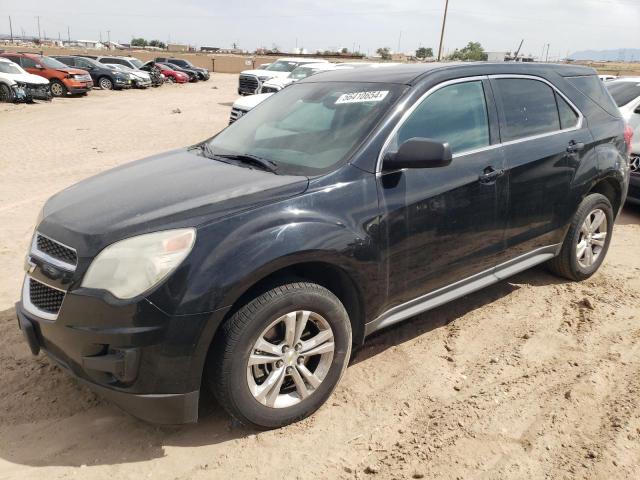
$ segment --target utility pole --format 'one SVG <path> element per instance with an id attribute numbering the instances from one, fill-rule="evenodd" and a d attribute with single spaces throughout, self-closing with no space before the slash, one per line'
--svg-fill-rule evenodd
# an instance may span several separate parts
<path id="1" fill-rule="evenodd" d="M 99 42 L 102 43 L 102 33 L 100 30 L 99 35 Z"/>
<path id="2" fill-rule="evenodd" d="M 401 49 L 401 45 L 402 31 L 400 31 L 399 35 L 398 44 L 397 53 L 400 53 Z"/>
<path id="3" fill-rule="evenodd" d="M 107 40 L 109 45 L 111 44 L 110 37 L 110 30 L 107 30 L 107 34 L 108 40 Z"/>
<path id="4" fill-rule="evenodd" d="M 38 37 L 40 41 L 41 39 L 40 22 L 40 16 L 36 16 L 37 21 L 38 33 Z"/>
<path id="5" fill-rule="evenodd" d="M 69 45 L 71 43 L 70 36 L 70 28 L 68 25 L 67 29 L 68 37 L 68 41 Z"/>
<path id="6" fill-rule="evenodd" d="M 440 42 L 437 61 L 440 61 L 442 57 L 443 42 L 444 38 L 445 28 L 448 10 L 448 8 L 449 0 L 445 0 L 445 7 L 441 31 Z"/>
<path id="7" fill-rule="evenodd" d="M 13 36 L 12 23 L 11 16 L 9 16 L 9 20 L 10 34 L 11 43 L 13 43 Z"/>
<path id="8" fill-rule="evenodd" d="M 548 62 L 550 46 L 550 43 L 548 43 L 547 46 L 547 51 L 546 55 L 545 62 Z"/>

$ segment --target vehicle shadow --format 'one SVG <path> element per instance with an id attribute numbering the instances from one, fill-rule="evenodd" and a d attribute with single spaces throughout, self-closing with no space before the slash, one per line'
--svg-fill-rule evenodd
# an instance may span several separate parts
<path id="1" fill-rule="evenodd" d="M 14 308 L 0 313 L 0 336 L 12 347 L 0 350 L 2 392 L 0 390 L 0 458 L 12 464 L 35 466 L 72 466 L 113 465 L 145 461 L 166 456 L 167 449 L 222 444 L 257 433 L 233 421 L 208 394 L 204 393 L 201 402 L 200 420 L 198 424 L 170 427 L 150 425 L 132 417 L 106 401 L 99 399 L 44 358 L 29 356 L 16 325 Z M 565 283 L 538 267 L 513 277 L 509 282 L 503 281 L 371 336 L 365 346 L 353 353 L 351 365 L 364 362 L 392 347 L 442 327 L 472 311 L 506 296 L 520 288 L 517 284 L 542 285 Z M 32 385 L 42 383 L 46 386 L 44 391 L 33 390 Z M 88 400 L 78 403 L 78 398 Z"/>

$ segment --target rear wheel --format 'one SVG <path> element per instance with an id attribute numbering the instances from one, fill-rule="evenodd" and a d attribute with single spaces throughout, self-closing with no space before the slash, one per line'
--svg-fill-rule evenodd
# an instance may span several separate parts
<path id="1" fill-rule="evenodd" d="M 311 283 L 295 282 L 276 287 L 257 297 L 242 307 L 224 324 L 209 361 L 206 377 L 212 391 L 222 406 L 233 416 L 246 425 L 261 428 L 276 428 L 301 420 L 316 411 L 329 397 L 346 369 L 351 349 L 351 330 L 348 315 L 338 298 L 322 286 Z"/>
<path id="2" fill-rule="evenodd" d="M 110 78 L 106 77 L 102 77 L 98 80 L 98 84 L 102 90 L 112 90 L 114 87 L 114 85 Z"/>
<path id="3" fill-rule="evenodd" d="M 58 80 L 52 80 L 50 85 L 50 89 L 51 93 L 54 97 L 61 97 L 67 94 L 67 89 L 65 85 L 61 82 Z"/>
<path id="4" fill-rule="evenodd" d="M 601 194 L 589 194 L 581 203 L 574 216 L 561 249 L 560 254 L 549 262 L 548 266 L 556 274 L 575 281 L 583 280 L 593 275 L 603 262 L 610 244 L 614 221 L 613 209 L 609 200 Z"/>

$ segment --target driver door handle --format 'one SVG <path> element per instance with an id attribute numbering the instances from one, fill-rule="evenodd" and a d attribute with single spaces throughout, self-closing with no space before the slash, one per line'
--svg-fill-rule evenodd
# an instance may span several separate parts
<path id="1" fill-rule="evenodd" d="M 479 177 L 479 182 L 485 184 L 490 184 L 496 181 L 496 179 L 503 175 L 505 173 L 503 169 L 497 170 L 490 166 L 485 168 L 483 173 Z"/>
<path id="2" fill-rule="evenodd" d="M 572 140 L 568 145 L 566 150 L 568 154 L 572 154 L 577 153 L 585 149 L 585 144 L 581 142 L 576 142 Z"/>

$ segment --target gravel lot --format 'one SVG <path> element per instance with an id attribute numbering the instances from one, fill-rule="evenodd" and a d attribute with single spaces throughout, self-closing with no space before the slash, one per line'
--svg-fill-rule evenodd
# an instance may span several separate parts
<path id="1" fill-rule="evenodd" d="M 278 431 L 254 432 L 236 425 L 212 403 L 204 412 L 198 425 L 162 429 L 134 419 L 75 383 L 44 357 L 32 357 L 16 326 L 13 304 L 19 297 L 23 260 L 38 211 L 46 198 L 72 183 L 122 163 L 203 139 L 226 125 L 237 82 L 236 75 L 214 74 L 209 82 L 144 91 L 106 92 L 95 90 L 86 98 L 55 99 L 52 104 L 0 105 L 0 260 L 5 269 L 0 277 L 0 479 L 48 478 L 117 479 L 132 478 L 202 479 L 207 478 L 469 478 L 640 479 L 640 209 L 626 209 L 616 225 L 612 247 L 602 270 L 590 280 L 577 284 L 565 282 L 537 268 L 371 337 L 355 355 L 339 389 L 314 417 Z"/>

